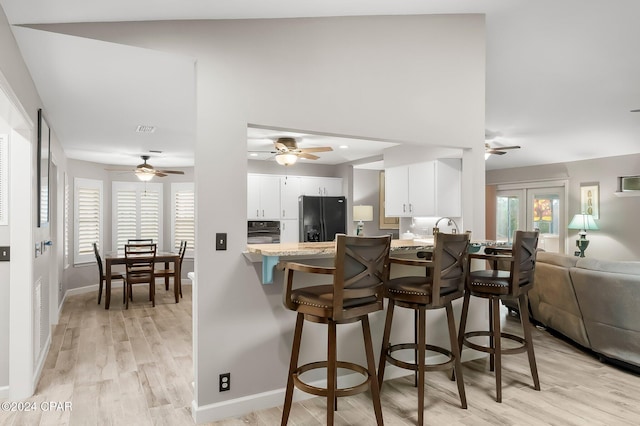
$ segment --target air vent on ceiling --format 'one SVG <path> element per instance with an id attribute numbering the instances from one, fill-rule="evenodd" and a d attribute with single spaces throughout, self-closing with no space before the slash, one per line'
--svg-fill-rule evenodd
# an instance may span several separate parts
<path id="1" fill-rule="evenodd" d="M 140 125 L 138 126 L 137 127 L 136 132 L 141 133 L 152 133 L 155 131 L 155 127 L 154 126 L 144 125 Z"/>

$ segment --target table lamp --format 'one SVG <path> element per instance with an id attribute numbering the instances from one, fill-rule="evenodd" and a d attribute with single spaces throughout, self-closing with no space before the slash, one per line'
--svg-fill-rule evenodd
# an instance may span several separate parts
<path id="1" fill-rule="evenodd" d="M 356 236 L 364 236 L 364 221 L 373 221 L 373 206 L 369 205 L 358 205 L 353 207 L 353 220 L 358 222 L 356 230 Z"/>
<path id="2" fill-rule="evenodd" d="M 570 229 L 576 229 L 580 230 L 579 234 L 580 238 L 576 240 L 576 245 L 580 251 L 580 257 L 585 257 L 584 253 L 590 242 L 586 238 L 587 230 L 600 230 L 596 223 L 592 215 L 583 213 L 581 214 L 575 214 L 568 227 Z"/>

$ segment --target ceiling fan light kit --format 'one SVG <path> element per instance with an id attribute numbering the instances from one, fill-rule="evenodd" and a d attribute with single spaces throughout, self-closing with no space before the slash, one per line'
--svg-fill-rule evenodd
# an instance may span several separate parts
<path id="1" fill-rule="evenodd" d="M 298 156 L 293 153 L 284 152 L 276 154 L 275 159 L 278 164 L 285 166 L 293 165 L 297 162 Z"/>

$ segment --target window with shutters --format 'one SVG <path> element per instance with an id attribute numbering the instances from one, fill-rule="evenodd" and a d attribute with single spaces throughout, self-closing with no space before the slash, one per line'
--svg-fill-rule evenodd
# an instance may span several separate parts
<path id="1" fill-rule="evenodd" d="M 112 182 L 112 248 L 119 250 L 123 250 L 129 239 L 151 238 L 161 249 L 163 245 L 162 237 L 163 217 L 163 185 L 159 183 L 139 182 Z"/>
<path id="2" fill-rule="evenodd" d="M 102 235 L 103 226 L 102 221 L 103 191 L 103 182 L 99 180 L 80 178 L 74 178 L 74 203 L 75 231 L 74 264 L 95 262 L 95 257 L 92 244 L 96 241 L 101 251 L 103 246 Z"/>
<path id="3" fill-rule="evenodd" d="M 172 251 L 179 251 L 181 241 L 187 240 L 187 251 L 185 255 L 191 257 L 195 248 L 195 208 L 194 183 L 171 183 L 171 247 Z"/>
<path id="4" fill-rule="evenodd" d="M 8 225 L 8 139 L 7 135 L 0 135 L 0 225 Z"/>
<path id="5" fill-rule="evenodd" d="M 64 218 L 63 222 L 64 230 L 64 251 L 63 249 L 64 257 L 64 268 L 66 269 L 70 266 L 69 245 L 69 224 L 70 210 L 69 212 L 70 204 L 70 191 L 69 187 L 68 176 L 66 172 L 64 174 Z"/>

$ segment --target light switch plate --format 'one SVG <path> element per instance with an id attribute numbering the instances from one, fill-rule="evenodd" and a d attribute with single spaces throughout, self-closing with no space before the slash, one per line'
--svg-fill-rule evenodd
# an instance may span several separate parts
<path id="1" fill-rule="evenodd" d="M 0 247 L 0 261 L 10 261 L 10 247 L 8 246 L 4 246 Z"/>
<path id="2" fill-rule="evenodd" d="M 227 250 L 227 234 L 225 233 L 216 233 L 216 250 Z"/>

